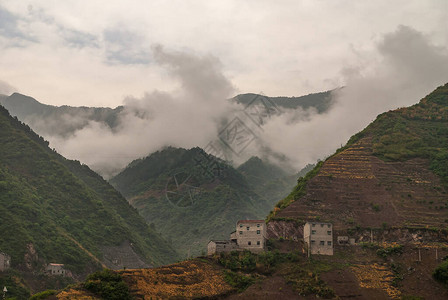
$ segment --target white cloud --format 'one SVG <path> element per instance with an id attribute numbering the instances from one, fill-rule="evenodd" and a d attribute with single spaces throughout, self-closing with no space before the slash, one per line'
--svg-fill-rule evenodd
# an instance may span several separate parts
<path id="1" fill-rule="evenodd" d="M 371 122 L 380 113 L 393 109 L 414 104 L 437 87 L 448 82 L 448 49 L 439 47 L 431 43 L 428 37 L 412 28 L 400 25 L 394 32 L 386 34 L 377 43 L 377 59 L 368 59 L 376 56 L 369 53 L 359 53 L 361 64 L 352 66 L 343 70 L 346 87 L 335 92 L 336 104 L 328 113 L 309 117 L 305 121 L 289 122 L 291 118 L 276 117 L 267 124 L 262 138 L 273 150 L 285 155 L 299 166 L 321 159 L 333 153 L 337 148 L 346 143 L 350 136 L 361 130 Z M 292 117 L 297 113 L 291 112 Z M 299 117 L 304 114 L 299 112 Z"/>
<path id="2" fill-rule="evenodd" d="M 152 62 L 150 45 L 161 44 L 173 49 L 196 53 L 212 53 L 223 62 L 223 71 L 234 83 L 240 92 L 263 92 L 269 95 L 300 95 L 333 88 L 342 83 L 341 68 L 357 59 L 356 54 L 349 49 L 373 50 L 377 41 L 384 33 L 393 31 L 399 24 L 405 24 L 428 34 L 435 43 L 444 46 L 448 43 L 447 13 L 448 2 L 444 0 L 422 1 L 417 0 L 377 1 L 322 1 L 316 0 L 248 1 L 187 1 L 183 0 L 165 1 L 145 1 L 141 0 L 104 2 L 99 0 L 83 1 L 2 0 L 1 8 L 9 17 L 0 22 L 0 30 L 6 30 L 10 36 L 0 38 L 0 45 L 15 45 L 14 49 L 2 49 L 0 64 L 3 78 L 26 93 L 51 104 L 92 105 L 118 106 L 126 95 L 141 95 L 146 91 L 162 87 L 166 89 L 175 86 L 160 75 L 160 67 Z M 39 43 L 24 42 L 20 35 L 26 36 Z M 29 71 L 44 69 L 46 74 Z M 122 38 L 111 42 L 113 36 Z M 24 53 L 29 59 L 21 60 Z"/>

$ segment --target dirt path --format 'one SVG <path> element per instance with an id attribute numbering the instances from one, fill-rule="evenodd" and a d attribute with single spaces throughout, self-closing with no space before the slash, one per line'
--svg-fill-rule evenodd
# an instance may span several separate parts
<path id="1" fill-rule="evenodd" d="M 89 251 L 85 248 L 77 241 L 61 228 L 57 228 L 60 234 L 61 234 L 73 242 L 82 250 L 89 256 L 94 260 L 100 264 L 103 268 L 107 268 L 107 266 L 102 262 L 94 255 Z"/>

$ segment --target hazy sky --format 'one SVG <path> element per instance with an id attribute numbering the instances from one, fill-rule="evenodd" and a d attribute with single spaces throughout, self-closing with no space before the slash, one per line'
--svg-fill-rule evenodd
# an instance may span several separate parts
<path id="1" fill-rule="evenodd" d="M 280 1 L 246 0 L 201 1 L 173 0 L 140 0 L 115 1 L 93 0 L 35 1 L 0 0 L 0 93 L 9 93 L 16 90 L 49 104 L 112 106 L 120 105 L 126 96 L 141 97 L 147 92 L 175 90 L 180 86 L 154 56 L 160 44 L 167 52 L 209 57 L 219 61 L 223 74 L 235 88 L 233 93 L 262 92 L 267 95 L 299 95 L 330 89 L 347 84 L 347 72 L 372 61 L 386 59 L 378 46 L 388 34 L 397 31 L 400 25 L 408 26 L 423 36 L 434 47 L 445 48 L 448 44 L 448 0 L 345 1 L 341 0 Z"/>

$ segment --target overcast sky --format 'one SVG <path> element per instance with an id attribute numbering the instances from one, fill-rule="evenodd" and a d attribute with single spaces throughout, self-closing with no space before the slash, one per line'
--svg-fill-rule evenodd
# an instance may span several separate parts
<path id="1" fill-rule="evenodd" d="M 273 96 L 296 96 L 331 89 L 346 84 L 346 72 L 364 63 L 384 59 L 378 46 L 387 34 L 397 31 L 400 25 L 408 26 L 420 34 L 435 47 L 446 48 L 448 44 L 448 0 L 345 1 L 341 0 L 280 1 L 244 0 L 202 1 L 170 0 L 140 0 L 115 1 L 93 0 L 35 1 L 0 0 L 0 93 L 22 92 L 48 104 L 63 105 L 116 106 L 121 104 L 126 96 L 142 97 L 145 92 L 175 90 L 179 84 L 155 58 L 155 49 L 161 46 L 169 52 L 214 58 L 219 63 L 224 75 L 234 87 L 234 93 L 259 92 Z"/>

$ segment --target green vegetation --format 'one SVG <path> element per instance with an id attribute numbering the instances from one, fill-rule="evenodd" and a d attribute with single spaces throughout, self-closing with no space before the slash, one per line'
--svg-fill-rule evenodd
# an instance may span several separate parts
<path id="1" fill-rule="evenodd" d="M 6 271 L 8 272 L 3 272 L 2 276 L 0 276 L 0 287 L 1 291 L 0 294 L 3 295 L 3 287 L 7 287 L 8 292 L 6 294 L 7 299 L 27 299 L 30 297 L 30 293 L 29 289 L 25 286 L 25 282 L 23 280 L 20 276 L 18 272 L 11 270 Z"/>
<path id="2" fill-rule="evenodd" d="M 293 266 L 290 275 L 286 276 L 287 281 L 294 286 L 295 289 L 300 295 L 305 296 L 313 294 L 323 298 L 332 298 L 336 295 L 333 290 L 325 284 L 325 282 L 321 280 L 318 274 L 310 270 L 305 269 L 297 266 Z"/>
<path id="3" fill-rule="evenodd" d="M 239 273 L 227 270 L 225 270 L 224 273 L 224 277 L 225 281 L 233 287 L 237 289 L 238 292 L 242 292 L 255 282 L 255 280 L 253 277 L 244 275 L 244 274 Z"/>
<path id="4" fill-rule="evenodd" d="M 369 136 L 373 136 L 373 148 L 374 154 L 384 160 L 397 161 L 402 161 L 414 158 L 422 158 L 429 159 L 431 170 L 441 178 L 442 182 L 446 185 L 448 184 L 448 83 L 434 91 L 423 99 L 417 104 L 407 108 L 403 108 L 385 113 L 379 115 L 375 121 L 362 131 L 350 138 L 347 145 L 351 145 L 364 137 Z"/>
<path id="5" fill-rule="evenodd" d="M 319 171 L 323 164 L 323 161 L 320 161 L 314 168 L 305 175 L 305 177 L 301 177 L 297 180 L 297 184 L 294 188 L 292 192 L 285 198 L 277 203 L 273 211 L 271 211 L 267 218 L 269 220 L 275 216 L 277 211 L 281 210 L 288 206 L 293 202 L 304 196 L 306 193 L 306 185 L 308 181 L 318 174 Z"/>
<path id="6" fill-rule="evenodd" d="M 116 300 L 125 300 L 132 299 L 129 290 L 128 286 L 124 282 L 119 274 L 111 270 L 107 269 L 103 269 L 88 276 L 86 280 L 83 284 L 84 288 L 105 299 Z"/>
<path id="7" fill-rule="evenodd" d="M 206 153 L 201 148 L 194 148 L 189 150 L 169 147 L 154 153 L 143 159 L 132 162 L 125 170 L 109 181 L 115 186 L 138 210 L 145 220 L 166 237 L 172 241 L 173 245 L 184 257 L 200 255 L 210 239 L 228 239 L 229 234 L 235 227 L 236 221 L 243 219 L 263 219 L 278 199 L 276 195 L 282 190 L 284 196 L 294 183 L 276 186 L 270 184 L 269 178 L 280 181 L 284 173 L 277 168 L 264 163 L 257 158 L 253 158 L 237 170 L 218 159 Z M 259 188 L 254 189 L 257 181 L 261 184 Z M 265 171 L 268 175 L 258 174 Z"/>
<path id="8" fill-rule="evenodd" d="M 448 260 L 446 260 L 443 262 L 434 270 L 433 275 L 434 279 L 435 279 L 440 282 L 446 284 L 448 287 Z"/>
<path id="9" fill-rule="evenodd" d="M 55 295 L 57 291 L 55 290 L 47 290 L 33 295 L 29 300 L 39 300 L 46 299 L 50 296 Z"/>
<path id="10" fill-rule="evenodd" d="M 360 132 L 352 136 L 344 147 L 337 150 L 336 154 L 346 149 L 363 138 L 368 137 L 372 138 L 374 155 L 386 161 L 403 161 L 415 158 L 427 159 L 431 170 L 439 176 L 443 185 L 448 189 L 448 84 L 445 84 L 424 98 L 417 104 L 410 107 L 387 112 L 379 115 L 376 120 Z M 303 178 L 299 178 L 297 185 L 289 195 L 278 203 L 273 211 L 268 215 L 268 220 L 275 217 L 276 213 L 305 195 L 307 182 L 317 174 L 323 162 L 321 162 Z M 378 204 L 372 204 L 372 209 L 378 212 L 381 208 Z M 445 191 L 439 187 L 434 188 L 438 190 Z M 407 183 L 413 182 L 408 177 Z M 412 198 L 412 194 L 408 194 L 408 198 Z"/>
<path id="11" fill-rule="evenodd" d="M 37 135 L 26 125 L 11 117 L 4 108 L 0 106 L 0 173 L 0 213 L 3 219 L 9 221 L 0 223 L 1 238 L 0 243 L 0 250 L 11 255 L 13 268 L 24 267 L 24 257 L 27 252 L 31 270 L 42 270 L 46 263 L 52 262 L 63 263 L 66 268 L 77 273 L 90 272 L 100 268 L 97 258 L 102 259 L 102 246 L 118 245 L 127 240 L 133 243 L 135 249 L 143 258 L 154 264 L 166 263 L 176 259 L 176 253 L 157 233 L 153 231 L 123 197 L 98 175 L 78 162 L 67 160 L 49 148 L 47 142 Z"/>
<path id="12" fill-rule="evenodd" d="M 301 295 L 309 295 L 314 294 L 324 298 L 330 298 L 334 296 L 334 291 L 325 284 L 320 278 L 319 274 L 341 266 L 337 264 L 314 260 L 302 260 L 303 255 L 299 252 L 281 253 L 276 250 L 257 254 L 246 251 L 241 252 L 235 251 L 228 253 L 221 253 L 217 258 L 218 263 L 225 267 L 226 280 L 233 286 L 243 290 L 253 283 L 259 274 L 264 275 L 268 275 L 275 272 L 285 278 L 286 282 L 293 285 L 294 289 Z"/>

